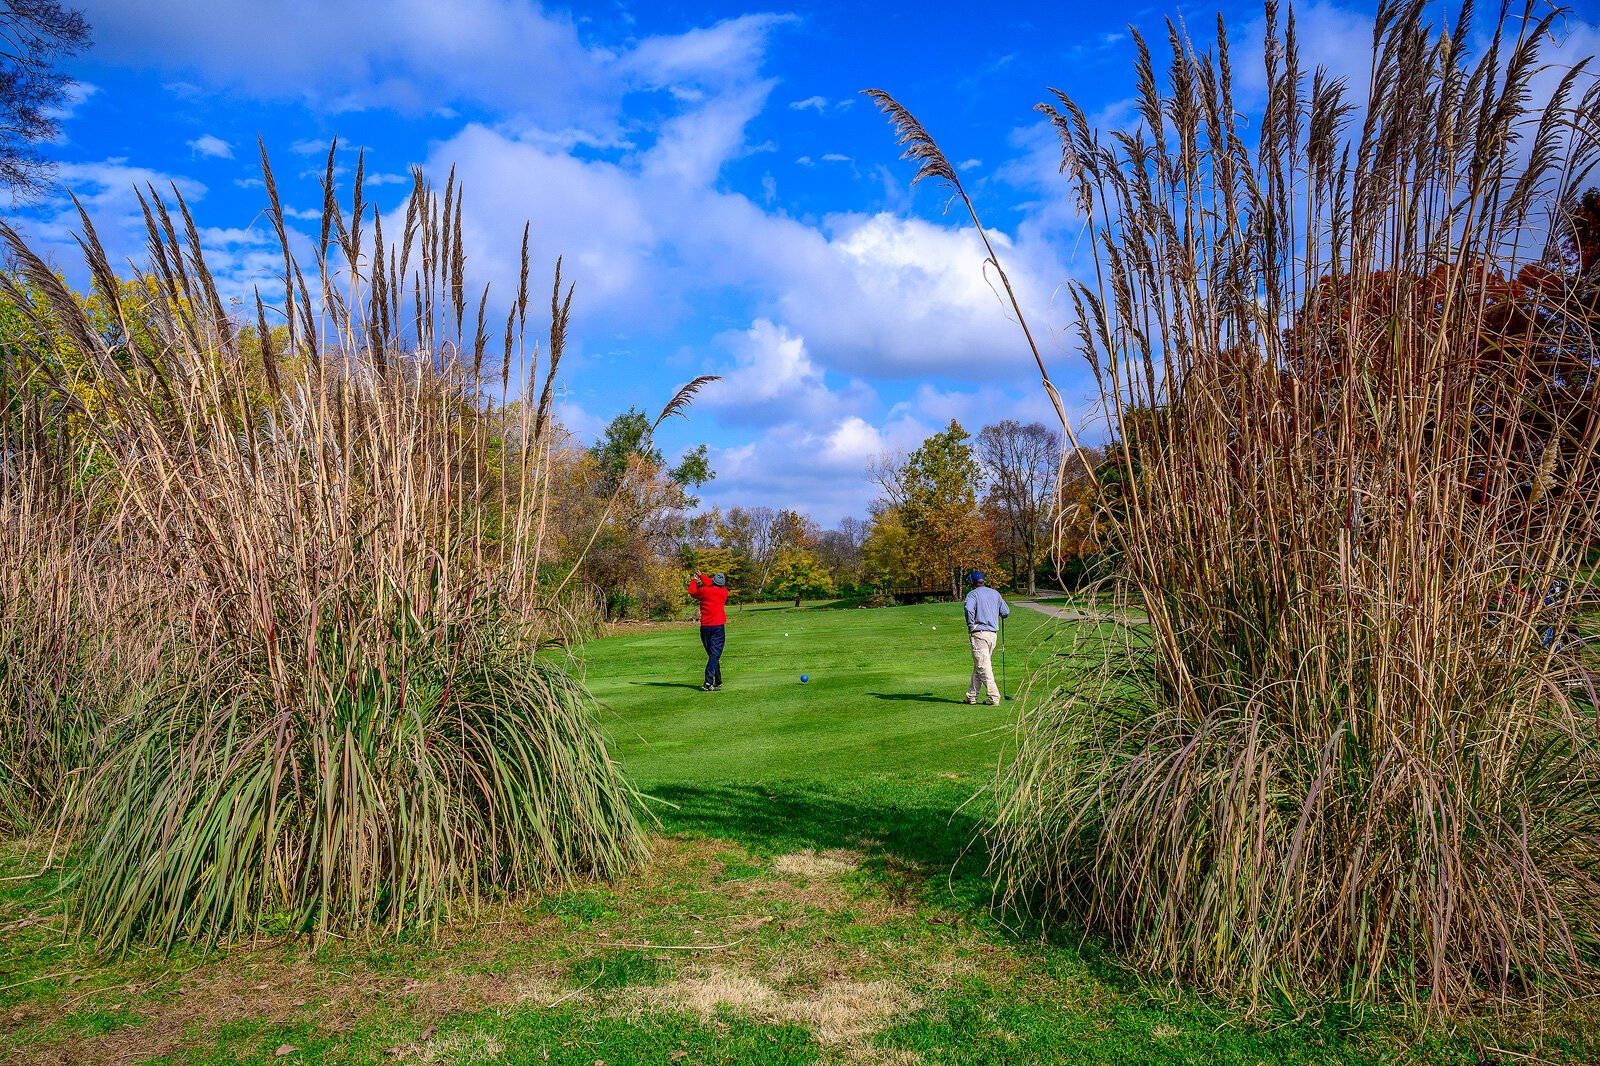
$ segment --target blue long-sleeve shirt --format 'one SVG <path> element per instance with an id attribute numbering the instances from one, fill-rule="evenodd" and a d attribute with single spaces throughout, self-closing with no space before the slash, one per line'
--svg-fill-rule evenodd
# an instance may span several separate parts
<path id="1" fill-rule="evenodd" d="M 978 586 L 967 595 L 964 602 L 967 625 L 969 632 L 979 631 L 998 632 L 1001 618 L 1009 617 L 1009 608 L 1000 593 L 987 586 Z"/>

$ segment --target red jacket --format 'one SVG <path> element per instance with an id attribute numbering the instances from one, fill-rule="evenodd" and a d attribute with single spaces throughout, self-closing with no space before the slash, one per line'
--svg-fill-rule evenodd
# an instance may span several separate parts
<path id="1" fill-rule="evenodd" d="M 689 594 L 699 602 L 701 615 L 700 626 L 717 626 L 726 624 L 725 606 L 729 593 L 727 588 L 713 585 L 709 576 L 702 574 L 690 580 L 688 587 Z"/>

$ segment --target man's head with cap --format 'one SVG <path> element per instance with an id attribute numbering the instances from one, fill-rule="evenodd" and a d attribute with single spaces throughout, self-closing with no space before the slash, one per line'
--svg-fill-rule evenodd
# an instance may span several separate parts
<path id="1" fill-rule="evenodd" d="M 970 583 L 976 586 L 984 585 L 986 581 L 985 573 L 975 570 L 969 574 L 969 579 Z"/>
<path id="2" fill-rule="evenodd" d="M 712 584 L 717 587 L 722 588 L 727 587 L 727 579 L 725 573 L 717 573 L 712 576 Z"/>

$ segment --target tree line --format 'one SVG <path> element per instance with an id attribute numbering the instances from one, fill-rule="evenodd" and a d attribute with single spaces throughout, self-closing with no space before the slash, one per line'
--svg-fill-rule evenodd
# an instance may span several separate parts
<path id="1" fill-rule="evenodd" d="M 578 568 L 609 618 L 662 616 L 682 607 L 684 582 L 690 573 L 727 573 L 736 601 L 793 600 L 833 596 L 885 602 L 895 589 L 957 595 L 966 572 L 981 568 L 999 583 L 1034 593 L 1042 578 L 1058 583 L 1063 577 L 1052 561 L 1065 546 L 1073 559 L 1099 550 L 1093 531 L 1062 524 L 1064 502 L 1069 518 L 1087 470 L 1075 455 L 1064 467 L 1060 437 L 1040 423 L 1005 419 L 981 428 L 974 438 L 955 420 L 907 454 L 883 454 L 863 473 L 880 490 L 865 518 L 848 516 L 826 529 L 801 509 L 749 506 L 699 508 L 694 491 L 715 477 L 702 444 L 670 463 L 659 449 L 641 445 L 646 426 L 643 414 L 632 409 L 614 418 L 594 445 L 571 441 L 557 458 L 562 516 L 555 521 L 593 539 Z"/>

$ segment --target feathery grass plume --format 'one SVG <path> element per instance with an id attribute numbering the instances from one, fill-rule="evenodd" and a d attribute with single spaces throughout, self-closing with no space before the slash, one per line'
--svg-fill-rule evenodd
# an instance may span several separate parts
<path id="1" fill-rule="evenodd" d="M 663 408 L 651 428 L 653 433 L 670 417 L 686 417 L 694 398 L 704 386 L 721 380 L 720 376 L 712 375 L 702 375 L 685 384 Z"/>
<path id="2" fill-rule="evenodd" d="M 1600 359 L 1593 283 L 1557 260 L 1562 208 L 1596 161 L 1600 93 L 1571 72 L 1543 105 L 1529 95 L 1552 16 L 1501 14 L 1487 52 L 1471 60 L 1464 23 L 1439 32 L 1421 1 L 1381 5 L 1369 91 L 1358 102 L 1324 72 L 1301 70 L 1293 20 L 1267 5 L 1265 111 L 1253 146 L 1234 117 L 1226 29 L 1206 54 L 1175 29 L 1164 83 L 1140 45 L 1138 128 L 1098 139 L 1066 96 L 1041 107 L 1062 138 L 1062 162 L 1094 238 L 1096 279 L 1072 284 L 1078 338 L 1115 425 L 1108 535 L 1148 622 L 1093 636 L 1053 666 L 1054 694 L 1024 709 L 1014 758 L 1001 770 L 991 843 L 1002 901 L 1085 920 L 1151 970 L 1245 998 L 1399 999 L 1426 1013 L 1563 990 L 1593 978 L 1600 958 L 1600 768 L 1591 547 L 1600 540 Z"/>
<path id="3" fill-rule="evenodd" d="M 273 224 L 283 244 L 283 305 L 258 304 L 250 324 L 228 317 L 185 204 L 181 234 L 165 199 L 150 189 L 144 203 L 153 270 L 123 295 L 86 218 L 83 246 L 101 298 L 78 300 L 8 226 L 0 230 L 21 272 L 4 278 L 5 308 L 34 341 L 0 347 L 5 447 L 0 456 L 0 820 L 17 829 L 61 808 L 79 853 L 72 910 L 79 928 L 108 948 L 237 937 L 269 920 L 312 935 L 433 925 L 491 893 L 618 873 L 645 856 L 636 796 L 613 762 L 591 698 L 561 666 L 534 656 L 562 615 L 537 574 L 548 478 L 548 409 L 501 403 L 511 363 L 535 365 L 519 331 L 505 342 L 502 368 L 484 366 L 483 320 L 464 338 L 460 194 L 452 176 L 442 202 L 419 175 L 397 259 L 358 188 L 344 217 L 330 176 L 311 283 L 295 261 L 264 153 Z"/>
<path id="4" fill-rule="evenodd" d="M 570 284 L 564 301 L 561 297 L 561 278 L 562 260 L 559 256 L 555 268 L 551 300 L 551 324 L 549 350 L 549 364 L 537 407 L 536 430 L 542 433 L 552 412 L 556 375 L 564 350 L 565 337 L 569 318 L 573 288 Z M 518 305 L 518 324 L 523 320 L 523 308 L 526 302 L 526 281 L 520 287 Z"/>

